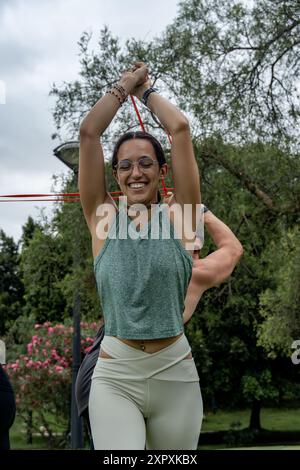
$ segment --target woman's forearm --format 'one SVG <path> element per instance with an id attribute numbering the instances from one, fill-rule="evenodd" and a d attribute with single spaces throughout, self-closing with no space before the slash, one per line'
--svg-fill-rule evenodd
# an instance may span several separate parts
<path id="1" fill-rule="evenodd" d="M 105 94 L 96 103 L 82 121 L 80 127 L 80 133 L 88 135 L 95 135 L 99 136 L 102 135 L 113 119 L 120 107 L 120 104 L 114 96 L 110 94 Z"/>
<path id="2" fill-rule="evenodd" d="M 181 111 L 174 105 L 159 94 L 159 93 L 154 92 L 149 95 L 147 102 L 147 106 L 154 114 L 159 120 L 163 127 L 168 131 L 171 136 L 182 129 L 190 126 L 187 119 Z M 146 91 L 148 87 L 140 87 L 138 98 L 141 99 L 144 91 Z"/>
<path id="3" fill-rule="evenodd" d="M 109 93 L 106 93 L 100 98 L 81 122 L 80 130 L 81 134 L 94 135 L 99 136 L 103 134 L 106 129 L 112 121 L 120 107 L 120 103 L 117 97 Z M 125 89 L 127 95 L 130 93 L 134 85 L 133 79 L 122 79 L 117 83 Z"/>

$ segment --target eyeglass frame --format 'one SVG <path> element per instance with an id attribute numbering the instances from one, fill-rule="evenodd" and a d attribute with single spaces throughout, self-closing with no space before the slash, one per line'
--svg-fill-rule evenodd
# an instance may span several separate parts
<path id="1" fill-rule="evenodd" d="M 120 171 L 122 173 L 128 172 L 132 172 L 136 164 L 137 164 L 139 169 L 142 171 L 146 170 L 147 171 L 154 165 L 160 163 L 156 160 L 151 158 L 151 157 L 144 155 L 145 156 L 141 156 L 137 161 L 133 161 L 129 159 L 124 159 L 117 163 L 114 168 L 116 171 Z M 152 165 L 147 168 L 143 168 L 141 165 L 140 167 L 140 160 L 144 158 L 146 158 L 152 161 Z M 130 162 L 130 166 L 131 165 L 129 169 L 119 169 L 119 164 L 124 161 L 126 161 Z"/>

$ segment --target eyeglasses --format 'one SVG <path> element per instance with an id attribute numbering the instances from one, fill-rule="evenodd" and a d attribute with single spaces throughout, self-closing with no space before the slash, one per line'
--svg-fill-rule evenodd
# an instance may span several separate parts
<path id="1" fill-rule="evenodd" d="M 151 158 L 147 156 L 143 156 L 136 161 L 138 162 L 133 162 L 130 160 L 126 159 L 122 160 L 115 165 L 115 168 L 121 172 L 128 172 L 132 171 L 134 166 L 137 164 L 140 170 L 145 171 L 146 171 L 153 167 L 153 165 L 158 164 L 158 161 Z"/>

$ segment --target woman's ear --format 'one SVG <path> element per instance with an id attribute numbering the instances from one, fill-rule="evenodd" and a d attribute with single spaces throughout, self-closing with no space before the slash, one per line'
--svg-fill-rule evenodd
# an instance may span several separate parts
<path id="1" fill-rule="evenodd" d="M 168 166 L 166 162 L 165 165 L 164 163 L 160 169 L 160 178 L 165 178 L 168 172 Z"/>

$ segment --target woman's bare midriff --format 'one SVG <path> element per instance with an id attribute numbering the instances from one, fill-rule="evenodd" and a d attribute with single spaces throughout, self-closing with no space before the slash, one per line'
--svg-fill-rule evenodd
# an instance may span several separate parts
<path id="1" fill-rule="evenodd" d="M 117 339 L 134 348 L 151 354 L 161 350 L 161 349 L 165 348 L 176 341 L 181 337 L 183 333 L 176 336 L 168 338 L 148 340 L 138 340 L 126 339 L 117 337 Z M 109 358 L 114 359 L 104 351 L 100 349 L 99 357 L 105 358 Z M 192 353 L 190 353 L 183 359 L 192 359 Z"/>

